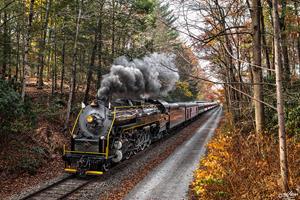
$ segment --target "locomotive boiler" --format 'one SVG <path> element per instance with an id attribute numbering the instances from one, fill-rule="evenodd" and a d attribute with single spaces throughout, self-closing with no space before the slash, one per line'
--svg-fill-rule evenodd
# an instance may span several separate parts
<path id="1" fill-rule="evenodd" d="M 81 175 L 99 175 L 108 170 L 112 164 L 120 162 L 125 159 L 129 159 L 132 156 L 150 146 L 152 142 L 162 139 L 172 129 L 195 119 L 198 115 L 219 105 L 215 102 L 198 102 L 170 103 L 160 100 L 148 99 L 142 100 L 118 99 L 108 104 L 102 101 L 94 101 L 88 106 L 83 105 L 72 130 L 71 146 L 71 150 L 64 149 L 63 159 L 65 162 L 65 171 L 69 173 L 75 173 Z"/>

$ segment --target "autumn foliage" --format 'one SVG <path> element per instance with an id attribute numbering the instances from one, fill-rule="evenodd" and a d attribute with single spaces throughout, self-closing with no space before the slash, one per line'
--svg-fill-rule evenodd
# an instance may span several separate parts
<path id="1" fill-rule="evenodd" d="M 220 199 L 247 199 L 251 200 L 262 199 L 283 199 L 284 194 L 281 193 L 278 155 L 278 146 L 277 139 L 267 135 L 247 133 L 240 129 L 235 129 L 227 123 L 225 118 L 221 126 L 217 131 L 215 138 L 208 144 L 208 155 L 202 159 L 200 163 L 200 168 L 194 172 L 194 179 L 191 185 L 191 189 L 192 199 L 201 199 L 205 200 Z M 291 179 L 290 177 L 291 191 L 296 199 L 300 197 L 299 189 L 300 183 L 300 176 L 299 172 L 300 160 L 298 155 L 300 155 L 300 142 L 293 139 L 288 139 L 289 152 L 289 156 Z"/>

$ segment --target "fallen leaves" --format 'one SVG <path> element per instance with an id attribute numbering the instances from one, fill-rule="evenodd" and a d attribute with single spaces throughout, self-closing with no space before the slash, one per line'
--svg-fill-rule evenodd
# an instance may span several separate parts
<path id="1" fill-rule="evenodd" d="M 241 134 L 238 130 L 231 129 L 226 131 L 223 127 L 228 126 L 228 123 L 223 122 L 215 137 L 211 141 L 208 145 L 208 153 L 206 157 L 201 160 L 199 168 L 194 173 L 194 180 L 191 185 L 191 199 L 198 199 L 208 200 L 217 199 L 249 199 L 253 200 L 260 199 L 278 199 L 281 192 L 278 152 L 278 144 L 273 136 L 269 134 L 259 134 L 245 133 Z M 299 171 L 300 161 L 299 157 L 300 153 L 300 149 L 299 142 L 295 141 L 293 137 L 288 140 L 290 171 L 290 182 L 292 190 L 300 186 L 300 175 Z"/>

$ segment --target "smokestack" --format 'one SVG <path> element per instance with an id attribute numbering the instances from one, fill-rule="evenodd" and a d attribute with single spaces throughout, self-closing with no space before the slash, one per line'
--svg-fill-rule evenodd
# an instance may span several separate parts
<path id="1" fill-rule="evenodd" d="M 110 73 L 103 76 L 100 89 L 98 91 L 97 95 L 100 100 L 107 101 L 109 96 L 113 94 L 125 97 L 148 96 L 155 97 L 162 96 L 166 96 L 168 92 L 174 89 L 175 84 L 179 79 L 179 74 L 172 70 L 178 71 L 174 63 L 175 58 L 175 54 L 169 54 L 161 53 L 163 54 L 153 53 L 152 55 L 146 56 L 142 59 L 135 59 L 130 61 L 124 56 L 117 58 L 114 62 L 110 70 Z"/>

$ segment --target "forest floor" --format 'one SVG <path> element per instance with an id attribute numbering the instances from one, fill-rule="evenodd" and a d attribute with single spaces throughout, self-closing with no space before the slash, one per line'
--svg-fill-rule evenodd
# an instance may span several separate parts
<path id="1" fill-rule="evenodd" d="M 277 138 L 270 134 L 259 134 L 248 133 L 240 129 L 236 129 L 231 126 L 227 117 L 223 121 L 215 136 L 208 145 L 208 155 L 201 160 L 199 167 L 194 173 L 194 180 L 190 187 L 191 199 L 201 199 L 205 200 L 218 199 L 234 199 L 264 200 L 268 199 L 273 200 L 295 200 L 300 199 L 300 172 L 299 168 L 300 164 L 300 141 L 293 137 L 288 139 L 288 155 L 290 178 L 290 192 L 286 193 L 282 193 L 280 185 L 279 150 Z"/>
<path id="2" fill-rule="evenodd" d="M 69 134 L 62 131 L 65 113 L 65 106 L 63 105 L 66 100 L 67 94 L 51 96 L 51 89 L 46 83 L 43 90 L 38 90 L 29 83 L 26 94 L 33 109 L 33 112 L 35 124 L 31 131 L 27 132 L 20 130 L 20 133 L 8 134 L 6 138 L 3 138 L 2 142 L 0 145 L 0 199 L 5 199 L 10 195 L 18 193 L 26 188 L 39 184 L 62 174 L 63 164 L 61 156 L 63 145 L 69 143 Z M 27 126 L 25 123 L 21 126 Z M 64 91 L 68 91 L 66 87 Z M 33 83 L 35 80 L 31 80 Z"/>

